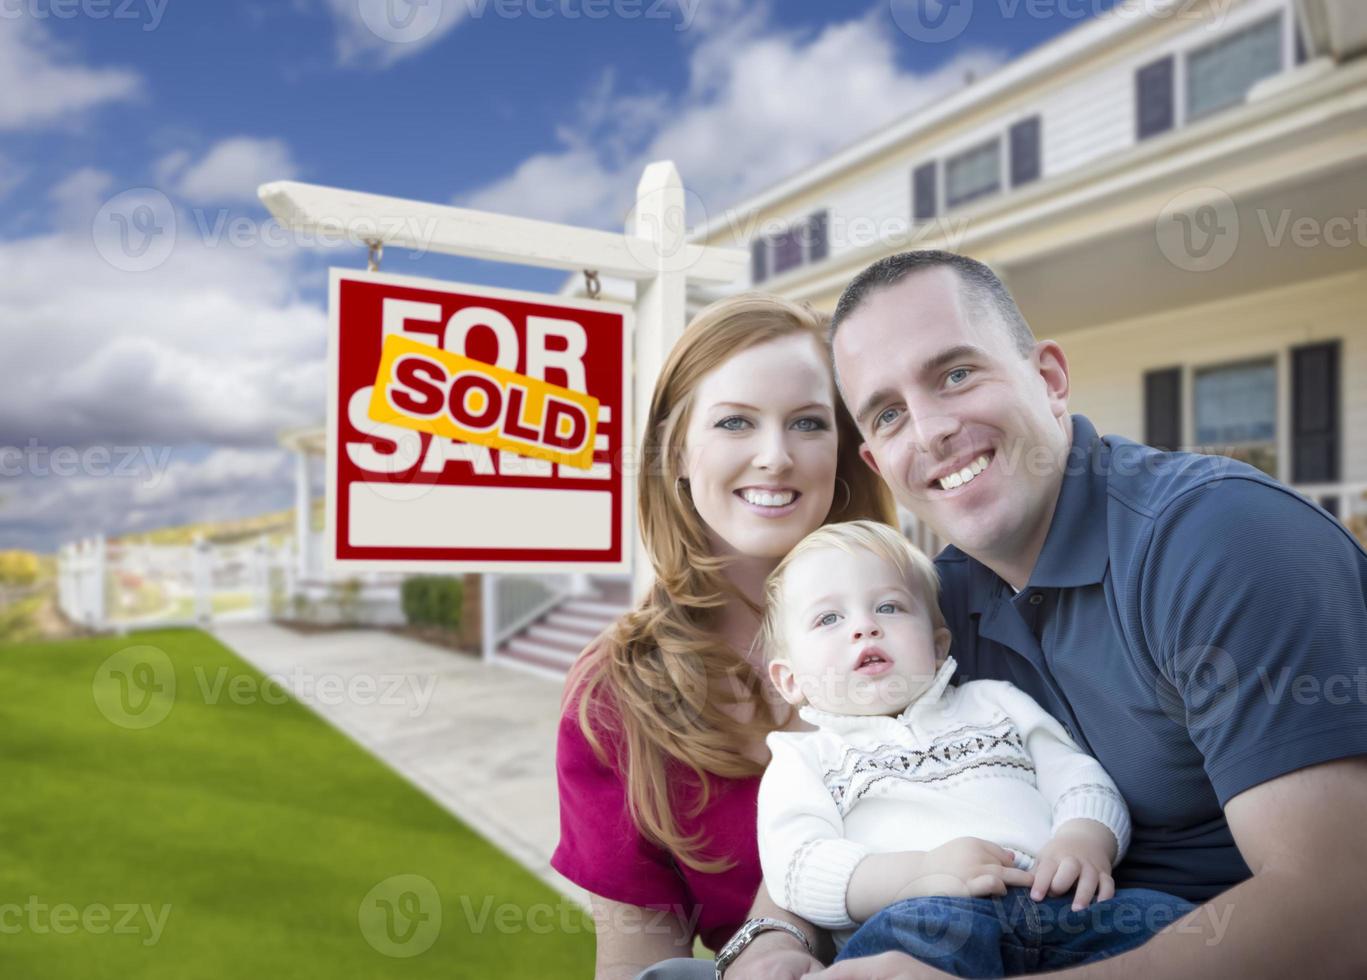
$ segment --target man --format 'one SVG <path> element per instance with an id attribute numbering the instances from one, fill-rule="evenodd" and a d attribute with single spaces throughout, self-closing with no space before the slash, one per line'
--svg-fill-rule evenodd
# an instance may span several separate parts
<path id="1" fill-rule="evenodd" d="M 926 250 L 889 257 L 866 269 L 842 294 L 832 325 L 832 350 L 843 396 L 864 437 L 862 456 L 887 481 L 900 503 L 952 544 L 937 560 L 960 679 L 1006 678 L 1029 693 L 1059 718 L 1082 748 L 1102 761 L 1133 811 L 1134 842 L 1114 873 L 1117 887 L 1154 887 L 1203 904 L 1142 948 L 1068 973 L 1070 977 L 1146 977 L 1367 977 L 1367 931 L 1356 921 L 1367 905 L 1367 838 L 1359 827 L 1367 808 L 1367 695 L 1361 690 L 1367 633 L 1367 554 L 1331 516 L 1252 468 L 1221 457 L 1159 452 L 1118 437 L 1099 437 L 1087 418 L 1068 414 L 1069 366 L 1058 343 L 1037 340 L 992 270 L 963 256 Z M 903 978 L 943 975 L 900 953 L 841 963 L 819 977 Z"/>

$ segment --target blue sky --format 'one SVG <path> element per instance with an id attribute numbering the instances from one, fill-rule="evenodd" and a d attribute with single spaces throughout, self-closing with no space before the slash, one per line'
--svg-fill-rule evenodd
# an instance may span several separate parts
<path id="1" fill-rule="evenodd" d="M 405 9 L 414 0 L 286 0 L 209 3 L 186 0 L 3 0 L 0 23 L 0 327 L 6 352 L 0 404 L 0 546 L 51 550 L 68 538 L 250 514 L 291 505 L 290 460 L 275 444 L 280 428 L 322 421 L 326 266 L 363 264 L 357 249 L 318 250 L 268 238 L 267 214 L 253 196 L 258 182 L 281 177 L 603 227 L 619 228 L 641 165 L 668 156 L 707 211 L 733 206 L 755 191 L 963 84 L 1108 7 L 1110 0 L 1048 4 L 1049 16 L 1030 15 L 1021 0 L 958 0 L 972 13 L 952 39 L 934 43 L 915 37 L 915 14 L 957 13 L 951 0 L 890 0 L 861 4 L 680 0 L 428 0 L 424 9 Z M 167 257 L 152 269 L 119 268 L 91 231 L 104 216 L 151 193 L 175 214 Z M 558 272 L 389 252 L 385 270 L 549 291 L 560 283 Z M 141 457 L 131 477 L 108 476 L 87 454 L 96 447 Z M 62 446 L 83 457 L 72 475 L 54 475 L 38 458 Z M 404 33 L 382 18 L 385 3 L 416 19 Z"/>

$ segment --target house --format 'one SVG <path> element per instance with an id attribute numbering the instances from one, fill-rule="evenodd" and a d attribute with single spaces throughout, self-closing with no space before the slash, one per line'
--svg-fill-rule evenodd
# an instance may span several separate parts
<path id="1" fill-rule="evenodd" d="M 1310 495 L 1367 538 L 1367 161 L 1367 7 L 1358 0 L 1152 0 L 1118 5 L 967 86 L 714 216 L 692 236 L 699 243 L 747 246 L 753 258 L 747 287 L 768 290 L 831 311 L 843 286 L 872 260 L 911 248 L 948 248 L 984 260 L 1002 275 L 1038 336 L 1059 340 L 1070 359 L 1073 407 L 1109 431 L 1157 445 L 1233 453 Z M 697 306 L 721 294 L 693 294 Z"/>

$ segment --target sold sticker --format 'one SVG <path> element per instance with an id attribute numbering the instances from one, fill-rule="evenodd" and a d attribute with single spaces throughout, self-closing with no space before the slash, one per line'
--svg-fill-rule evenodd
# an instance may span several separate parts
<path id="1" fill-rule="evenodd" d="M 395 333 L 385 337 L 368 413 L 372 420 L 582 469 L 592 467 L 599 402 L 592 396 L 453 353 Z"/>

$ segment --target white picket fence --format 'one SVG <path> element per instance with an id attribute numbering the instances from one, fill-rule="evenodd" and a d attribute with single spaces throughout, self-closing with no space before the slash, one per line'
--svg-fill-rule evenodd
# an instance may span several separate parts
<path id="1" fill-rule="evenodd" d="M 63 545 L 58 556 L 57 580 L 59 609 L 72 621 L 99 631 L 182 625 L 209 628 L 218 623 L 286 619 L 393 626 L 403 622 L 400 589 L 403 576 L 371 573 L 335 579 L 316 571 L 311 560 L 307 576 L 299 576 L 300 563 L 292 539 L 273 546 L 264 539 L 238 544 L 217 544 L 201 540 L 191 545 L 120 544 L 98 536 Z"/>

